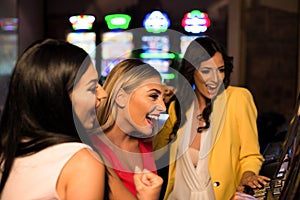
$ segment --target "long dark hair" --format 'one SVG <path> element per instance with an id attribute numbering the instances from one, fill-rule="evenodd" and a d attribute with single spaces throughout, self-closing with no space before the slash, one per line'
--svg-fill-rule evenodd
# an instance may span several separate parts
<path id="1" fill-rule="evenodd" d="M 49 39 L 36 42 L 26 49 L 17 61 L 10 82 L 9 90 L 0 126 L 0 139 L 1 163 L 2 176 L 0 186 L 0 193 L 1 193 L 7 180 L 15 158 L 33 154 L 52 145 L 68 142 L 81 142 L 80 138 L 77 132 L 73 116 L 73 112 L 70 94 L 75 83 L 76 77 L 81 76 L 87 69 L 91 62 L 91 60 L 88 55 L 83 49 L 64 41 Z"/>
<path id="2" fill-rule="evenodd" d="M 201 62 L 209 60 L 217 52 L 221 53 L 224 61 L 225 72 L 225 76 L 223 81 L 224 87 L 223 85 L 222 89 L 226 89 L 230 82 L 230 75 L 233 69 L 233 57 L 228 56 L 223 46 L 213 39 L 207 36 L 203 36 L 195 39 L 190 43 L 183 57 L 179 71 L 185 81 L 181 81 L 180 86 L 178 90 L 177 98 L 175 102 L 175 106 L 177 118 L 177 122 L 176 122 L 172 132 L 175 136 L 178 129 L 186 120 L 185 113 L 181 113 L 181 111 L 185 112 L 189 107 L 194 99 L 193 97 L 195 96 L 194 91 L 190 89 L 194 87 L 195 82 L 194 77 L 194 73 L 196 69 L 197 69 Z M 206 99 L 206 106 L 203 111 L 202 116 L 204 120 L 206 125 L 201 129 L 206 129 L 210 127 L 210 122 L 209 117 L 212 111 L 212 99 Z"/>

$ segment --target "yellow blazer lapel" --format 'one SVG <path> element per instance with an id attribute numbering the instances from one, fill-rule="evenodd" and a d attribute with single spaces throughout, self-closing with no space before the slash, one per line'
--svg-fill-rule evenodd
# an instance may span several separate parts
<path id="1" fill-rule="evenodd" d="M 213 108 L 211 121 L 212 131 L 212 135 L 211 146 L 213 149 L 213 147 L 217 142 L 219 138 L 223 128 L 225 119 L 226 111 L 226 93 L 225 91 L 220 94 L 217 97 L 213 103 Z"/>

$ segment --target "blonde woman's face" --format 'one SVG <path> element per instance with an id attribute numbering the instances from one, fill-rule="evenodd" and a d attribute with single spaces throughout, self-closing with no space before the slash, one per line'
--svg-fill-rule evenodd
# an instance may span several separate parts
<path id="1" fill-rule="evenodd" d="M 159 77 L 156 78 L 151 78 L 146 80 L 131 93 L 128 97 L 127 105 L 125 105 L 124 114 L 124 118 L 122 128 L 126 127 L 128 128 L 127 133 L 131 133 L 135 134 L 136 133 L 144 135 L 142 136 L 152 135 L 154 128 L 157 123 L 160 113 L 164 112 L 166 109 L 163 99 L 163 87 L 161 81 Z"/>

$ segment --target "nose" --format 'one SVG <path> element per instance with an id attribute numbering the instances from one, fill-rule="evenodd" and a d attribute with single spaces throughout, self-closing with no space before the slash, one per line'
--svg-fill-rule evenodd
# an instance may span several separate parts
<path id="1" fill-rule="evenodd" d="M 164 101 L 163 102 L 163 97 L 162 97 L 158 99 L 157 106 L 157 110 L 160 112 L 165 112 L 166 111 L 166 107 Z"/>
<path id="2" fill-rule="evenodd" d="M 218 68 L 217 70 L 213 70 L 210 77 L 211 80 L 217 83 L 218 81 L 219 83 L 220 78 L 220 74 Z"/>
<path id="3" fill-rule="evenodd" d="M 95 107 L 98 108 L 100 105 L 101 99 L 103 99 L 107 98 L 107 94 L 103 87 L 99 84 L 97 86 L 96 92 L 96 96 L 95 94 L 96 98 L 96 102 L 95 105 L 96 103 Z"/>

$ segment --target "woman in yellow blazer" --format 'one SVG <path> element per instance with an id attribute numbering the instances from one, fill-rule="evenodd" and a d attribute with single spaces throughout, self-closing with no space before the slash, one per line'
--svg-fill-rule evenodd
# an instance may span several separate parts
<path id="1" fill-rule="evenodd" d="M 269 178 L 257 175 L 263 162 L 263 158 L 260 153 L 256 123 L 257 111 L 251 93 L 245 88 L 229 86 L 230 74 L 232 70 L 232 57 L 228 57 L 221 45 L 211 38 L 207 37 L 199 37 L 192 42 L 187 49 L 180 69 L 177 99 L 171 103 L 168 111 L 169 118 L 160 132 L 154 139 L 153 143 L 158 158 L 167 150 L 169 156 L 168 163 L 160 162 L 158 168 L 168 165 L 168 174 L 166 190 L 161 190 L 166 192 L 160 196 L 164 199 L 215 199 L 219 200 L 238 199 L 245 199 L 250 197 L 242 193 L 245 184 L 253 188 L 267 184 Z"/>

